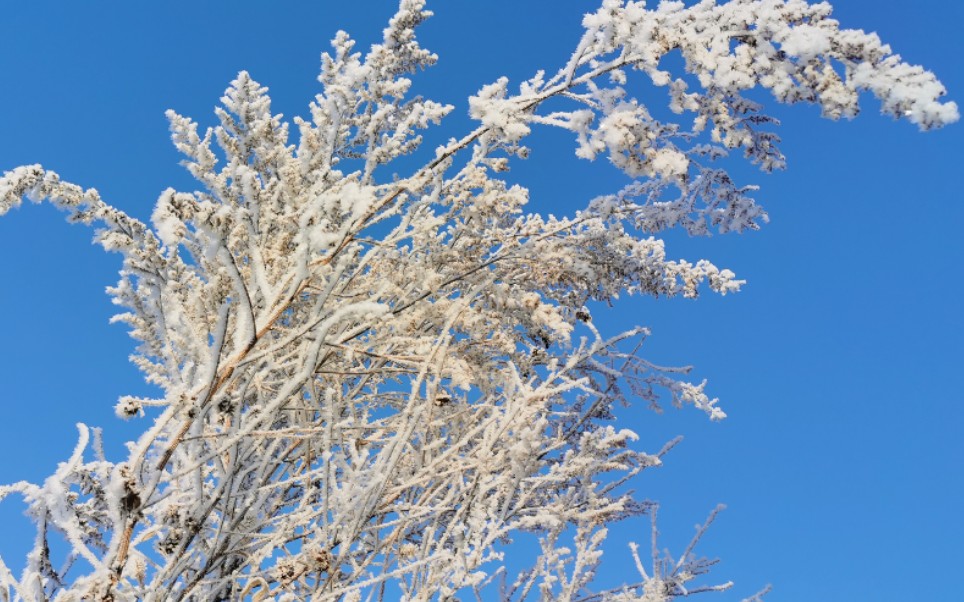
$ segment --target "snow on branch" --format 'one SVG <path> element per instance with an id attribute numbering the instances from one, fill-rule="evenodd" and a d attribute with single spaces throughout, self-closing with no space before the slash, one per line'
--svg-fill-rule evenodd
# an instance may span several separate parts
<path id="1" fill-rule="evenodd" d="M 348 600 L 449 600 L 475 592 L 479 599 L 656 602 L 729 588 L 697 581 L 713 564 L 692 554 L 710 521 L 677 560 L 655 553 L 647 571 L 633 547 L 640 580 L 612 590 L 594 586 L 609 525 L 656 511 L 626 488 L 630 480 L 661 463 L 663 454 L 640 451 L 635 432 L 615 426 L 621 404 L 692 405 L 715 420 L 726 416 L 701 382 L 687 381 L 688 368 L 664 368 L 640 356 L 648 329 L 605 337 L 592 322 L 593 311 L 625 294 L 696 298 L 705 289 L 722 295 L 738 291 L 743 281 L 707 260 L 673 259 L 658 234 L 679 227 L 694 235 L 759 228 L 766 211 L 715 162 L 735 148 L 766 171 L 784 166 L 773 119 L 742 93 L 762 87 L 780 102 L 816 102 L 827 118 L 855 117 L 859 91 L 878 96 L 884 112 L 929 129 L 957 121 L 957 110 L 931 72 L 905 64 L 873 35 L 839 28 L 827 5 L 785 0 L 645 4 L 607 0 L 584 20 L 585 31 L 570 59 L 551 78 L 540 72 L 512 92 L 506 78 L 484 86 L 467 104 L 479 127 L 437 149 L 432 160 L 418 168 L 395 160 L 418 149 L 422 130 L 439 124 L 452 107 L 410 94 L 419 71 L 435 64 L 436 56 L 417 43 L 415 28 L 431 15 L 421 0 L 403 0 L 379 42 L 363 55 L 342 31 L 322 58 L 319 93 L 293 127 L 272 112 L 268 90 L 243 71 L 230 83 L 210 129 L 169 111 L 171 138 L 200 190 L 163 192 L 147 226 L 39 165 L 16 168 L 0 177 L 0 215 L 28 200 L 53 202 L 83 224 L 97 224 L 99 244 L 124 256 L 119 283 L 109 291 L 138 346 L 132 360 L 163 393 L 155 400 L 124 396 L 115 407 L 119 416 L 152 421 L 122 461 L 109 462 L 84 425 L 75 454 L 43 483 L 0 486 L 0 499 L 16 492 L 25 499 L 38 536 L 19 579 L 0 561 L 0 598 L 15 600 Z M 621 191 L 585 201 L 585 209 L 563 218 L 530 211 L 528 190 L 499 178 L 511 161 L 528 153 L 522 142 L 544 124 L 573 132 L 579 158 L 605 157 L 633 180 Z M 664 90 L 678 123 L 663 122 L 640 100 L 639 79 Z M 502 561 L 521 532 L 536 535 L 541 552 L 529 568 Z M 50 537 L 65 540 L 69 551 L 64 567 L 55 569 Z M 663 58 L 679 53 L 685 71 L 674 72 Z"/>

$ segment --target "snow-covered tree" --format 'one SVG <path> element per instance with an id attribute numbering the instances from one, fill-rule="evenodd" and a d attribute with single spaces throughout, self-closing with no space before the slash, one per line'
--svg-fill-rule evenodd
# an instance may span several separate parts
<path id="1" fill-rule="evenodd" d="M 628 493 L 626 482 L 660 461 L 665 450 L 640 452 L 633 432 L 613 424 L 613 407 L 622 403 L 693 405 L 715 421 L 726 416 L 700 383 L 687 382 L 684 370 L 655 366 L 639 354 L 647 329 L 604 335 L 593 324 L 592 313 L 620 294 L 696 297 L 703 287 L 721 295 L 739 290 L 742 280 L 706 260 L 671 259 L 657 233 L 679 227 L 692 235 L 757 229 L 767 218 L 748 186 L 738 185 L 718 161 L 735 150 L 767 172 L 785 165 L 772 119 L 748 93 L 761 88 L 783 103 L 818 103 L 827 118 L 855 117 L 861 90 L 875 94 L 884 112 L 930 130 L 957 120 L 957 110 L 931 72 L 902 62 L 876 35 L 838 27 L 829 5 L 793 0 L 758 0 L 646 3 L 608 0 L 583 20 L 585 32 L 562 68 L 511 87 L 505 78 L 483 86 L 467 105 L 478 126 L 438 148 L 426 163 L 411 167 L 423 130 L 440 123 L 452 107 L 411 95 L 411 76 L 437 60 L 416 41 L 415 28 L 430 15 L 422 0 L 402 0 L 381 41 L 363 53 L 341 32 L 321 61 L 320 92 L 294 128 L 272 113 L 267 90 L 242 71 L 223 96 L 216 127 L 203 130 L 190 118 L 168 112 L 172 137 L 200 190 L 163 192 L 148 226 L 38 165 L 15 168 L 0 179 L 0 214 L 28 199 L 55 203 L 79 222 L 97 225 L 97 242 L 124 257 L 120 280 L 110 291 L 138 345 L 134 362 L 164 394 L 155 399 L 124 397 L 115 405 L 118 416 L 149 421 L 123 460 L 105 458 L 98 430 L 81 425 L 77 449 L 46 482 L 0 486 L 0 498 L 19 493 L 37 527 L 35 545 L 19 578 L 0 561 L 0 600 L 450 600 L 476 594 L 479 599 L 656 602 L 730 586 L 697 580 L 713 564 L 686 548 L 675 560 L 653 548 L 651 563 L 632 550 L 639 576 L 612 591 L 593 586 L 608 525 L 655 511 L 655 504 Z M 632 179 L 623 190 L 604 192 L 568 218 L 527 212 L 528 190 L 500 178 L 511 162 L 526 157 L 525 139 L 543 125 L 570 131 L 581 159 L 604 157 Z M 542 550 L 536 558 L 502 562 L 515 533 L 535 533 Z M 664 98 L 676 122 L 657 118 L 640 98 Z M 52 537 L 66 541 L 68 558 L 52 558 Z"/>

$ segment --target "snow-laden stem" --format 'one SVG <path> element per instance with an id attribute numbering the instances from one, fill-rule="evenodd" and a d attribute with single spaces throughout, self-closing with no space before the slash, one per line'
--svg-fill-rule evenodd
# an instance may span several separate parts
<path id="1" fill-rule="evenodd" d="M 201 134 L 194 121 L 169 111 L 172 138 L 201 191 L 164 191 L 147 226 L 39 165 L 16 168 L 0 178 L 0 214 L 28 199 L 53 202 L 81 222 L 100 225 L 96 240 L 124 257 L 120 281 L 110 292 L 138 345 L 133 361 L 162 392 L 157 399 L 123 397 L 115 408 L 121 417 L 153 420 L 120 463 L 108 462 L 95 435 L 93 460 L 86 460 L 87 428 L 70 460 L 42 485 L 23 483 L 0 487 L 0 499 L 16 492 L 25 498 L 38 532 L 24 572 L 18 579 L 0 562 L 1 595 L 15 600 L 296 600 L 449 600 L 472 591 L 478 599 L 658 602 L 731 587 L 695 582 L 714 564 L 693 554 L 715 513 L 676 560 L 656 550 L 656 504 L 636 498 L 625 486 L 647 468 L 659 466 L 677 438 L 652 455 L 638 449 L 636 433 L 612 425 L 622 403 L 692 405 L 716 420 L 726 416 L 701 384 L 686 381 L 687 368 L 662 367 L 641 357 L 649 329 L 604 336 L 592 321 L 593 313 L 624 294 L 695 297 L 705 290 L 727 295 L 743 282 L 707 260 L 673 260 L 656 234 L 679 226 L 694 235 L 755 229 L 767 221 L 749 186 L 737 184 L 718 163 L 735 148 L 767 172 L 785 165 L 771 119 L 742 93 L 759 86 L 782 102 L 817 102 L 827 118 L 854 117 L 862 89 L 880 97 L 883 111 L 929 129 L 958 119 L 934 75 L 901 62 L 876 36 L 840 28 L 826 5 L 787 0 L 664 2 L 650 10 L 641 2 L 606 0 L 584 19 L 584 32 L 569 60 L 550 78 L 540 72 L 511 92 L 505 77 L 482 87 L 467 103 L 478 126 L 437 149 L 433 158 L 414 168 L 395 160 L 418 149 L 421 129 L 437 125 L 452 107 L 409 95 L 412 75 L 437 59 L 417 43 L 414 30 L 429 14 L 421 0 L 402 0 L 380 43 L 361 55 L 348 35 L 340 32 L 322 61 L 321 89 L 305 119 L 296 119 L 297 144 L 289 145 L 290 125 L 272 113 L 267 90 L 242 71 L 227 90 L 216 113 L 219 125 Z M 579 158 L 605 157 L 632 180 L 621 191 L 596 197 L 572 217 L 554 217 L 527 210 L 529 192 L 497 175 L 530 152 L 522 143 L 542 124 L 572 131 Z M 645 568 L 633 546 L 639 580 L 619 588 L 594 587 L 609 524 L 648 513 L 653 517 L 652 567 Z M 542 551 L 528 568 L 508 576 L 512 536 L 536 533 Z M 678 124 L 654 119 L 637 88 L 664 89 Z M 53 569 L 49 539 L 57 533 L 70 548 L 65 569 Z M 681 54 L 687 73 L 671 73 L 661 61 L 671 51 Z"/>

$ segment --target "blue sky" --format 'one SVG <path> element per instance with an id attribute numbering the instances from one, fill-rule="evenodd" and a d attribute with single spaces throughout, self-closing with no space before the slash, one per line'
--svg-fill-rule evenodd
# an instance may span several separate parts
<path id="1" fill-rule="evenodd" d="M 959 509 L 964 491 L 964 394 L 959 383 L 964 350 L 961 162 L 964 125 L 926 134 L 878 115 L 874 100 L 867 98 L 860 119 L 843 123 L 823 122 L 814 106 L 777 107 L 789 170 L 768 176 L 739 165 L 732 171 L 741 182 L 757 184 L 772 221 L 761 232 L 698 239 L 669 235 L 670 256 L 711 259 L 750 281 L 740 295 L 686 300 L 627 299 L 599 323 L 611 333 L 641 322 L 654 330 L 643 353 L 656 364 L 692 364 L 731 417 L 714 424 L 692 409 L 656 416 L 640 407 L 622 414 L 650 450 L 679 433 L 687 437 L 661 468 L 644 475 L 635 486 L 642 496 L 661 501 L 663 544 L 679 550 L 715 503 L 729 505 L 704 542 L 703 553 L 723 558 L 716 576 L 737 582 L 731 600 L 773 582 L 772 601 L 952 599 L 957 593 L 964 519 Z M 347 29 L 365 46 L 377 37 L 395 5 L 379 0 L 364 3 L 209 1 L 67 3 L 40 1 L 7 3 L 0 25 L 0 170 L 36 161 L 81 185 L 98 188 L 106 200 L 145 220 L 166 186 L 194 189 L 169 141 L 163 110 L 171 108 L 211 125 L 213 105 L 240 68 L 271 89 L 275 112 L 301 116 L 317 90 L 318 57 L 337 28 Z M 30 205 L 0 219 L 0 482 L 44 479 L 74 446 L 77 421 L 104 427 L 115 459 L 145 423 L 117 421 L 111 409 L 118 396 L 149 391 L 126 358 L 132 347 L 122 327 L 106 324 L 113 311 L 103 288 L 115 282 L 120 259 L 90 245 L 90 231 L 66 223 L 51 207 Z M 416 79 L 417 92 L 458 106 L 437 136 L 457 135 L 467 128 L 465 96 L 504 74 L 516 82 L 541 68 L 554 69 L 566 59 L 578 38 L 581 15 L 593 1 L 436 1 L 437 16 L 423 27 L 422 42 L 441 56 L 439 66 Z M 945 0 L 837 0 L 835 15 L 845 26 L 874 30 L 908 61 L 934 69 L 957 101 L 964 105 L 964 4 Z M 512 177 L 531 187 L 534 209 L 565 214 L 624 182 L 604 161 L 591 164 L 574 159 L 569 138 L 546 131 L 531 139 L 532 159 L 513 168 Z M 30 538 L 19 500 L 0 502 L 0 555 L 17 567 Z M 625 540 L 647 540 L 645 523 L 617 528 L 603 578 L 617 583 L 632 578 Z"/>

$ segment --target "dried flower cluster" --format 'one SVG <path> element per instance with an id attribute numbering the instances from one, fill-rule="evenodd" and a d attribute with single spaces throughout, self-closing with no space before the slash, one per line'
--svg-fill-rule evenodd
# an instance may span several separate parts
<path id="1" fill-rule="evenodd" d="M 296 137 L 271 109 L 267 90 L 243 72 L 229 85 L 212 130 L 170 111 L 171 135 L 200 191 L 163 193 L 148 226 L 39 165 L 16 168 L 0 178 L 0 214 L 27 198 L 59 205 L 76 221 L 98 225 L 97 241 L 124 256 L 120 282 L 110 291 L 138 345 L 135 362 L 163 397 L 120 399 L 116 413 L 126 419 L 149 413 L 153 420 L 122 461 L 108 461 L 94 432 L 81 424 L 77 450 L 45 483 L 0 486 L 0 498 L 16 493 L 25 497 L 39 533 L 24 572 L 18 579 L 0 561 L 0 600 L 129 600 L 451 600 L 476 592 L 483 599 L 654 602 L 727 587 L 692 584 L 712 564 L 685 550 L 677 561 L 655 553 L 648 571 L 634 551 L 639 577 L 617 590 L 592 589 L 608 524 L 656 510 L 622 486 L 662 457 L 636 450 L 635 433 L 611 425 L 613 404 L 668 399 L 723 419 L 716 401 L 676 370 L 657 367 L 637 355 L 645 328 L 606 338 L 594 327 L 590 309 L 621 294 L 695 297 L 703 286 L 723 295 L 738 290 L 742 281 L 708 261 L 671 260 L 656 233 L 679 226 L 694 235 L 756 229 L 766 213 L 715 161 L 735 149 L 767 171 L 784 165 L 770 119 L 743 92 L 763 87 L 781 102 L 818 102 L 827 118 L 854 117 L 861 89 L 878 96 L 885 112 L 931 129 L 958 119 L 955 105 L 938 101 L 945 91 L 930 72 L 902 63 L 875 35 L 839 28 L 827 5 L 794 0 L 707 0 L 694 5 L 607 0 L 584 20 L 585 32 L 568 62 L 551 77 L 540 72 L 513 91 L 505 78 L 484 86 L 468 103 L 478 128 L 437 149 L 433 159 L 413 171 L 394 161 L 419 147 L 420 131 L 439 123 L 453 107 L 411 96 L 409 75 L 434 64 L 436 57 L 417 43 L 414 29 L 429 15 L 422 0 L 402 0 L 380 43 L 362 55 L 347 34 L 339 33 L 324 60 L 309 118 L 295 120 Z M 526 155 L 525 138 L 540 124 L 571 130 L 580 158 L 606 157 L 634 180 L 623 191 L 597 198 L 572 217 L 527 213 L 528 190 L 499 179 L 510 161 Z M 514 533 L 537 533 L 542 552 L 526 568 L 511 574 L 501 560 Z M 676 124 L 656 119 L 633 90 L 644 80 L 664 90 Z M 63 537 L 70 549 L 65 568 L 55 567 L 48 540 Z M 674 73 L 664 64 L 668 53 L 681 55 L 686 73 Z"/>

